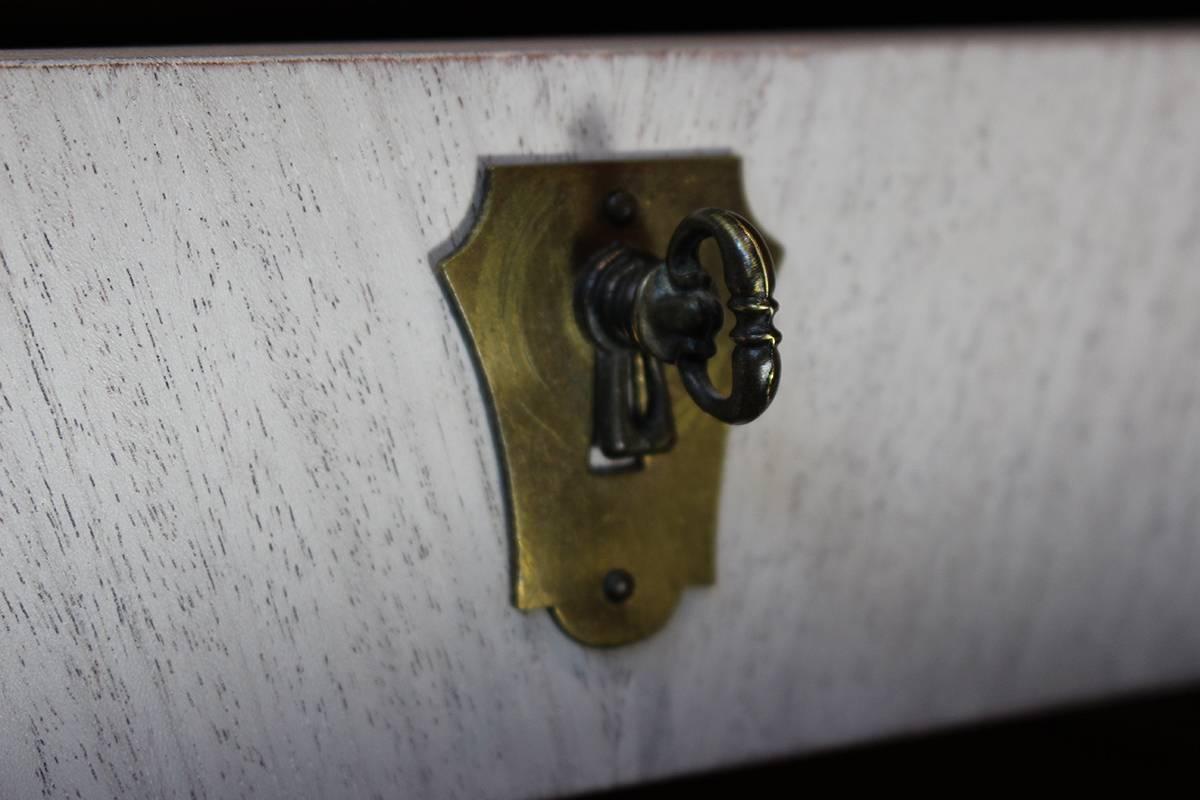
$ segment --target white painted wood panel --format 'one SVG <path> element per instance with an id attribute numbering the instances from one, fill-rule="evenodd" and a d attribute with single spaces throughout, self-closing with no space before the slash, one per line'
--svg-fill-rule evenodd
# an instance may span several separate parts
<path id="1" fill-rule="evenodd" d="M 512 797 L 553 794 L 784 754 L 1117 691 L 1200 679 L 1200 36 L 1082 36 L 875 38 L 539 51 L 7 61 L 0 70 L 0 477 L 0 795 L 7 797 Z M 575 158 L 711 148 L 740 152 L 755 213 L 788 250 L 778 285 L 785 375 L 778 401 L 761 423 L 734 431 L 723 492 L 717 586 L 690 592 L 663 633 L 626 650 L 587 651 L 563 637 L 546 614 L 511 609 L 502 494 L 481 389 L 430 262 L 469 215 L 481 157 Z"/>

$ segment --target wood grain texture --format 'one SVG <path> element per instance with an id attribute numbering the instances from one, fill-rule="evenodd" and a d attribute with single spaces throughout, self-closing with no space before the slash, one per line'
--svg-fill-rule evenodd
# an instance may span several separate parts
<path id="1" fill-rule="evenodd" d="M 0 797 L 520 797 L 612 785 L 1200 676 L 1200 37 L 1137 36 L 827 40 L 753 47 L 514 53 L 8 63 L 0 74 L 0 703 Z M 740 152 L 755 213 L 788 250 L 779 285 L 783 389 L 762 423 L 733 431 L 723 491 L 717 586 L 690 592 L 663 633 L 630 649 L 597 652 L 574 645 L 544 615 L 511 608 L 503 500 L 482 393 L 430 261 L 470 216 L 481 157 L 573 157 L 714 149 Z"/>

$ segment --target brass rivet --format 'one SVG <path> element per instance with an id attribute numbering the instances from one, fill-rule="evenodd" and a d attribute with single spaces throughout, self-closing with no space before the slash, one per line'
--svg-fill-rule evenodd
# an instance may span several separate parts
<path id="1" fill-rule="evenodd" d="M 629 193 L 623 190 L 616 190 L 609 193 L 604 201 L 603 207 L 604 213 L 609 222 L 616 226 L 626 226 L 635 218 L 637 207 L 636 199 Z"/>
<path id="2" fill-rule="evenodd" d="M 616 604 L 624 603 L 630 598 L 634 590 L 634 579 L 630 573 L 622 569 L 612 569 L 605 575 L 603 583 L 604 594 L 609 601 Z"/>

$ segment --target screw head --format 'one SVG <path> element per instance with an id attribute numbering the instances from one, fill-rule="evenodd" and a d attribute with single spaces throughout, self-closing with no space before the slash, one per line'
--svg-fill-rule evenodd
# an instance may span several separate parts
<path id="1" fill-rule="evenodd" d="M 632 222 L 636 215 L 637 207 L 636 199 L 629 193 L 623 190 L 616 190 L 609 193 L 604 200 L 603 209 L 605 216 L 611 224 L 618 226 L 624 226 Z"/>
<path id="2" fill-rule="evenodd" d="M 611 602 L 617 604 L 624 603 L 632 596 L 634 589 L 634 580 L 631 574 L 623 569 L 612 569 L 605 576 L 603 582 L 603 590 L 606 598 Z"/>

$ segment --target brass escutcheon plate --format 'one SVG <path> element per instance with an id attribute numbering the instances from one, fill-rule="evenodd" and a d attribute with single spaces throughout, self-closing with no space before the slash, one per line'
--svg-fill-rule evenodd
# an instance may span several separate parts
<path id="1" fill-rule="evenodd" d="M 640 468 L 599 474 L 588 464 L 592 438 L 593 347 L 577 320 L 574 302 L 576 279 L 588 256 L 616 239 L 661 256 L 679 220 L 698 208 L 719 206 L 751 218 L 743 192 L 739 158 L 728 156 L 560 164 L 498 165 L 487 167 L 481 212 L 466 242 L 440 266 L 473 344 L 490 395 L 506 479 L 514 545 L 515 605 L 522 609 L 548 608 L 568 635 L 587 645 L 614 646 L 642 639 L 665 625 L 685 587 L 715 582 L 715 531 L 719 484 L 727 426 L 702 412 L 687 396 L 674 366 L 667 369 L 678 441 L 668 454 L 643 457 Z M 637 212 L 627 225 L 613 224 L 602 212 L 604 200 L 616 189 L 636 197 Z M 625 602 L 610 601 L 604 590 L 605 575 L 618 568 L 632 575 L 635 589 Z M 728 383 L 731 342 L 722 334 L 717 355 L 710 363 L 715 384 Z M 707 253 L 703 265 L 721 286 L 719 257 Z"/>

